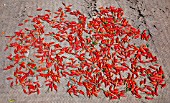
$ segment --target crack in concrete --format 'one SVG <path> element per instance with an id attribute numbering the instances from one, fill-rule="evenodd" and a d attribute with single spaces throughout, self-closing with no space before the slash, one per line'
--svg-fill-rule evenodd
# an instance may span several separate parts
<path id="1" fill-rule="evenodd" d="M 93 16 L 95 16 L 98 11 L 97 8 L 97 1 L 95 0 L 83 0 L 85 1 L 87 5 L 87 10 L 88 8 L 87 13 L 89 17 L 89 18 L 93 18 Z"/>
<path id="2" fill-rule="evenodd" d="M 138 0 L 135 1 L 137 2 L 135 2 L 137 6 L 136 8 L 131 6 L 129 6 L 130 8 L 137 11 L 138 12 L 138 16 L 137 19 L 141 18 L 139 17 L 143 18 L 143 21 L 140 23 L 143 23 L 145 27 L 145 28 L 150 36 L 151 37 L 151 41 L 153 44 L 155 48 L 155 52 L 159 53 L 158 52 L 158 51 L 156 47 L 155 41 L 153 40 L 152 33 L 149 29 L 147 23 L 145 15 L 143 14 L 141 9 L 140 8 L 138 4 Z M 133 1 L 127 0 L 128 1 L 131 3 L 135 3 Z M 138 27 L 139 28 L 142 24 L 139 24 Z M 139 4 L 141 5 L 142 7 L 143 2 Z M 153 27 L 157 29 L 155 25 Z M 145 10 L 145 9 L 144 8 L 144 10 Z"/>
<path id="3" fill-rule="evenodd" d="M 134 7 L 130 6 L 129 6 L 131 9 L 136 10 Z"/>

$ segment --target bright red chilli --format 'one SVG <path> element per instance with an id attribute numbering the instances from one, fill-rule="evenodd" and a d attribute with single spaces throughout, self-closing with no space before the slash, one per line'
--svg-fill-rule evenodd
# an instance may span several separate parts
<path id="1" fill-rule="evenodd" d="M 126 97 L 126 93 L 130 92 L 137 98 L 143 98 L 151 100 L 156 96 L 158 96 L 158 90 L 165 87 L 166 85 L 164 73 L 162 67 L 157 62 L 157 57 L 151 53 L 148 47 L 148 44 L 137 45 L 131 42 L 135 39 L 141 39 L 147 41 L 151 39 L 146 30 L 141 33 L 140 30 L 131 26 L 123 16 L 123 10 L 120 8 L 116 8 L 112 6 L 106 8 L 102 7 L 97 10 L 99 11 L 93 19 L 87 19 L 87 17 L 78 10 L 71 10 L 71 5 L 66 6 L 63 2 L 64 8 L 59 8 L 57 11 L 53 12 L 49 10 L 45 10 L 45 14 L 34 16 L 30 16 L 21 23 L 19 25 L 22 29 L 14 33 L 14 36 L 5 36 L 10 39 L 6 47 L 5 52 L 8 48 L 12 48 L 13 52 L 7 56 L 7 60 L 14 62 L 3 69 L 6 70 L 12 70 L 14 74 L 7 78 L 10 83 L 10 87 L 17 85 L 21 85 L 24 93 L 28 95 L 34 93 L 40 94 L 40 89 L 46 85 L 48 91 L 59 90 L 58 86 L 61 78 L 66 78 L 68 83 L 66 85 L 68 88 L 67 92 L 71 95 L 85 95 L 89 97 L 94 96 L 98 97 L 99 92 L 103 92 L 105 96 L 112 100 L 121 98 L 122 97 Z M 32 23 L 32 28 L 26 28 L 27 23 Z M 36 11 L 40 12 L 44 9 L 38 7 Z M 76 18 L 73 21 L 69 18 Z"/>

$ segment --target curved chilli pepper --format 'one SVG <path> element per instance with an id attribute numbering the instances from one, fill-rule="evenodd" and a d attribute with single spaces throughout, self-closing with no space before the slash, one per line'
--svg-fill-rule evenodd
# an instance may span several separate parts
<path id="1" fill-rule="evenodd" d="M 9 70 L 13 68 L 14 66 L 15 65 L 10 65 L 5 68 L 2 70 Z"/>

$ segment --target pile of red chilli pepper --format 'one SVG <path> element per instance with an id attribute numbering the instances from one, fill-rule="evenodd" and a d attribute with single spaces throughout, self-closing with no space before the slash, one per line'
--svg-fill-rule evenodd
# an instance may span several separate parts
<path id="1" fill-rule="evenodd" d="M 54 13 L 49 10 L 45 10 L 43 15 L 30 16 L 19 25 L 22 29 L 15 32 L 13 36 L 6 36 L 9 40 L 9 41 L 5 49 L 5 52 L 9 47 L 12 52 L 7 58 L 12 63 L 3 69 L 13 71 L 13 75 L 12 75 L 6 79 L 9 80 L 11 89 L 12 88 L 17 85 L 21 86 L 25 94 L 30 94 L 35 93 L 40 94 L 41 89 L 46 87 L 48 91 L 57 91 L 61 79 L 64 78 L 67 82 L 65 86 L 68 88 L 67 91 L 70 95 L 80 96 L 78 95 L 85 95 L 89 97 L 93 96 L 97 96 L 102 93 L 111 100 L 118 99 L 122 97 L 126 97 L 126 93 L 129 92 L 137 98 L 143 98 L 151 100 L 156 96 L 158 96 L 158 89 L 166 86 L 164 74 L 161 66 L 157 62 L 157 57 L 152 54 L 148 47 L 147 41 L 150 40 L 150 36 L 145 29 L 142 33 L 139 29 L 132 27 L 123 16 L 123 10 L 120 8 L 116 8 L 112 6 L 104 8 L 104 7 L 99 8 L 98 12 L 94 18 L 89 19 L 78 10 L 72 10 L 70 5 L 66 6 L 63 2 L 63 8 L 59 8 Z M 132 41 L 136 39 L 138 41 L 142 40 L 145 43 L 138 45 L 132 42 Z M 32 27 L 28 28 L 24 27 L 27 23 L 31 23 Z M 37 11 L 42 12 L 42 8 L 38 8 Z"/>

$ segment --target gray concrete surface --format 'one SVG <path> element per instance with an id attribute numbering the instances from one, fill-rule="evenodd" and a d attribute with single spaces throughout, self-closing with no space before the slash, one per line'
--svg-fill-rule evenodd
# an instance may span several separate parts
<path id="1" fill-rule="evenodd" d="M 97 98 L 95 97 L 89 98 L 81 96 L 79 97 L 71 97 L 66 93 L 63 85 L 58 86 L 60 88 L 58 92 L 42 93 L 39 95 L 34 94 L 30 96 L 26 95 L 22 92 L 20 87 L 16 87 L 13 89 L 10 88 L 8 83 L 5 78 L 11 73 L 2 70 L 8 63 L 4 57 L 10 53 L 10 51 L 4 52 L 5 45 L 7 41 L 3 35 L 0 35 L 0 93 L 0 103 L 8 103 L 10 99 L 14 99 L 16 103 L 110 103 L 166 103 L 170 103 L 170 79 L 169 81 L 170 73 L 170 16 L 170 0 L 97 0 L 96 3 L 97 7 L 104 6 L 108 6 L 112 5 L 118 7 L 122 7 L 125 12 L 125 16 L 133 26 L 138 27 L 141 29 L 145 29 L 149 30 L 152 36 L 152 40 L 149 42 L 151 50 L 157 55 L 159 59 L 159 63 L 164 67 L 167 83 L 167 87 L 159 91 L 160 92 L 158 97 L 151 101 L 147 101 L 143 99 L 140 100 L 128 95 L 127 97 L 117 101 L 110 101 L 102 96 Z M 14 31 L 19 30 L 19 29 L 16 25 L 22 21 L 29 15 L 34 15 L 37 13 L 35 8 L 40 7 L 45 9 L 49 9 L 55 11 L 59 7 L 60 7 L 62 2 L 65 2 L 67 4 L 73 4 L 73 8 L 81 11 L 87 14 L 93 15 L 92 9 L 95 9 L 95 2 L 92 0 L 81 0 L 0 0 L 0 32 L 5 31 L 7 35 L 12 35 Z"/>

